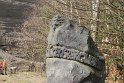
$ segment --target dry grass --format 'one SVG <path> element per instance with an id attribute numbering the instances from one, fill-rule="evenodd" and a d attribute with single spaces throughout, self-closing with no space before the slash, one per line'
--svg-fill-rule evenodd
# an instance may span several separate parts
<path id="1" fill-rule="evenodd" d="M 31 72 L 18 72 L 20 73 L 9 75 L 11 74 L 7 75 L 0 75 L 0 83 L 48 83 L 46 81 L 46 77 L 44 77 L 37 73 Z"/>

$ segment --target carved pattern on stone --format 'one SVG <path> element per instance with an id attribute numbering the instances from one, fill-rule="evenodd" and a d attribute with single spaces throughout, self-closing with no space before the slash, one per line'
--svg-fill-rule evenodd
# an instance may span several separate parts
<path id="1" fill-rule="evenodd" d="M 67 48 L 63 46 L 51 46 L 49 47 L 48 47 L 47 51 L 46 55 L 47 53 L 46 57 L 49 58 L 61 58 L 71 60 L 77 61 L 84 64 L 88 65 L 95 68 L 99 70 L 100 70 L 104 69 L 102 68 L 103 66 L 103 62 L 99 59 L 98 58 L 84 52 L 81 52 L 77 50 L 70 48 L 72 49 L 68 48 Z"/>

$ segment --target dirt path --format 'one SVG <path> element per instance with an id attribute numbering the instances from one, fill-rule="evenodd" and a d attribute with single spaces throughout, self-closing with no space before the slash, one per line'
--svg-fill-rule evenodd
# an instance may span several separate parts
<path id="1" fill-rule="evenodd" d="M 47 83 L 46 80 L 46 78 L 42 76 L 37 73 L 29 72 L 18 72 L 20 73 L 9 75 L 0 75 L 0 83 Z"/>

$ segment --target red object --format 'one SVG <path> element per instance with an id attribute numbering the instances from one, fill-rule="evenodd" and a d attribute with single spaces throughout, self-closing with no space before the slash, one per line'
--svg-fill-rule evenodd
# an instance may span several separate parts
<path id="1" fill-rule="evenodd" d="M 5 68 L 3 67 L 3 63 L 4 62 L 0 61 L 0 69 L 1 69 Z"/>

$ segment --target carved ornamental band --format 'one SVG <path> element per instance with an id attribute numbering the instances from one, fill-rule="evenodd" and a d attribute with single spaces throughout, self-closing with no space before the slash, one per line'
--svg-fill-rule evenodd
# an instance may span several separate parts
<path id="1" fill-rule="evenodd" d="M 98 58 L 88 54 L 84 52 L 80 52 L 80 51 L 74 49 L 70 49 L 66 47 L 60 46 L 50 46 L 47 50 L 47 51 L 46 55 L 47 53 L 46 57 L 49 58 L 61 58 L 71 60 L 78 61 L 78 62 L 86 64 L 99 70 L 102 70 L 103 63 L 102 65 L 103 62 L 99 60 L 101 59 L 98 59 Z"/>

